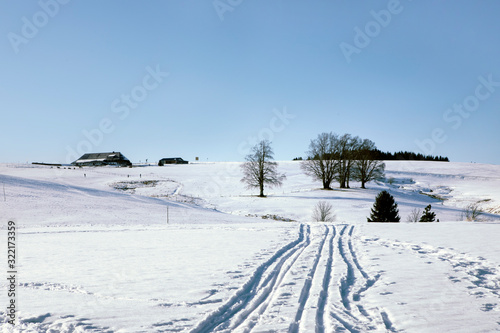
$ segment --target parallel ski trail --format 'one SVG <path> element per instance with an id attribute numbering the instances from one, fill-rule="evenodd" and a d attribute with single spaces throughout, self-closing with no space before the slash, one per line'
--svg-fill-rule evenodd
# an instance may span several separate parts
<path id="1" fill-rule="evenodd" d="M 230 328 L 231 333 L 235 329 L 244 325 L 244 331 L 247 332 L 251 331 L 258 321 L 260 317 L 266 310 L 274 298 L 275 295 L 281 286 L 285 277 L 305 250 L 310 244 L 310 228 L 308 225 L 308 233 L 305 244 L 299 251 L 295 251 L 295 253 L 289 257 L 283 258 L 279 264 L 274 269 L 266 281 L 262 285 L 266 286 L 259 291 L 260 296 L 254 301 L 234 319 L 234 323 Z M 269 280 L 272 280 L 272 283 L 268 283 Z"/>
<path id="2" fill-rule="evenodd" d="M 333 262 L 334 242 L 336 235 L 336 230 L 334 226 L 332 226 L 332 234 L 329 241 L 328 254 L 325 271 L 323 278 L 322 289 L 319 296 L 316 317 L 316 332 L 321 333 L 325 332 L 325 319 L 324 321 L 325 313 L 325 306 L 327 305 L 329 293 L 329 286 L 331 279 L 331 275 Z"/>
<path id="3" fill-rule="evenodd" d="M 193 329 L 192 333 L 219 332 L 246 332 L 268 330 L 275 331 L 287 331 L 291 333 L 308 332 L 320 333 L 342 331 L 356 333 L 371 331 L 387 331 L 396 332 L 388 314 L 385 310 L 372 305 L 368 307 L 363 301 L 364 295 L 377 281 L 379 276 L 371 277 L 363 267 L 356 252 L 356 240 L 353 236 L 354 226 L 344 225 L 307 225 L 301 224 L 298 239 L 282 247 L 268 260 L 256 269 L 248 281 L 226 303 L 210 314 Z M 316 236 L 311 240 L 312 229 Z M 284 313 L 280 315 L 283 306 Z"/>
<path id="4" fill-rule="evenodd" d="M 315 259 L 311 268 L 307 276 L 299 298 L 299 303 L 297 312 L 293 323 L 290 325 L 289 330 L 290 333 L 294 333 L 299 331 L 299 327 L 306 304 L 309 299 L 312 284 L 316 274 L 319 262 L 322 256 L 323 248 L 326 241 L 330 232 L 330 228 L 327 226 L 325 226 L 325 231 L 323 235 L 322 239 L 318 247 L 318 250 Z"/>
<path id="5" fill-rule="evenodd" d="M 353 265 L 351 263 L 347 258 L 347 254 L 345 252 L 343 241 L 345 231 L 347 227 L 346 226 L 341 230 L 338 244 L 339 252 L 347 268 L 346 275 L 341 279 L 340 286 L 340 292 L 342 300 L 343 305 L 349 312 L 351 309 L 349 296 L 352 288 L 356 280 L 354 273 Z"/>
<path id="6" fill-rule="evenodd" d="M 236 293 L 236 294 L 223 305 L 213 312 L 197 325 L 191 332 L 194 333 L 223 331 L 229 329 L 232 324 L 232 330 L 243 322 L 249 315 L 253 311 L 269 296 L 269 290 L 273 288 L 280 275 L 282 267 L 287 260 L 294 255 L 297 251 L 302 250 L 309 245 L 310 226 L 301 225 L 298 239 L 286 245 L 276 252 L 271 258 L 256 269 L 252 276 Z M 244 309 L 251 303 L 250 309 Z M 231 323 L 232 318 L 237 320 Z M 267 278 L 262 278 L 267 274 Z M 257 301 L 251 304 L 253 300 Z M 277 266 L 272 268 L 275 264 Z"/>
<path id="7" fill-rule="evenodd" d="M 363 305 L 362 296 L 368 289 L 374 285 L 378 278 L 378 276 L 371 278 L 362 267 L 359 261 L 353 245 L 353 234 L 354 226 L 344 226 L 340 231 L 338 236 L 336 245 L 338 252 L 339 263 L 335 263 L 333 267 L 337 280 L 330 284 L 331 289 L 330 293 L 337 291 L 338 295 L 336 299 L 330 307 L 329 312 L 330 318 L 333 322 L 334 329 L 342 330 L 350 332 L 381 331 L 388 330 L 395 331 L 387 313 L 381 309 L 375 308 L 368 309 Z M 324 330 L 318 326 L 317 332 L 323 332 Z"/>

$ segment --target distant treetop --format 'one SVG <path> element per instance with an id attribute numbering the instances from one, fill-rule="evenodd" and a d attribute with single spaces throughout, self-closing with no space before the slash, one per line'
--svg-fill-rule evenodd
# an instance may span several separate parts
<path id="1" fill-rule="evenodd" d="M 436 161 L 449 162 L 448 157 L 439 156 L 425 155 L 418 153 L 410 152 L 406 151 L 402 151 L 394 153 L 387 152 L 383 152 L 377 149 L 374 151 L 376 160 L 406 160 L 429 161 Z"/>
<path id="2" fill-rule="evenodd" d="M 405 151 L 396 152 L 396 153 L 387 152 L 383 152 L 377 149 L 372 151 L 373 153 L 374 160 L 405 160 L 428 161 L 433 161 L 450 162 L 448 157 L 439 156 L 423 155 L 423 154 Z M 297 157 L 293 159 L 294 161 L 299 160 L 303 160 L 303 157 Z"/>

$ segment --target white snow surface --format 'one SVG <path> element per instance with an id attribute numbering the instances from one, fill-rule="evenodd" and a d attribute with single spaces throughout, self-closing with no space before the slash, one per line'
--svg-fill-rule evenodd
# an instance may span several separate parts
<path id="1" fill-rule="evenodd" d="M 494 332 L 500 331 L 500 217 L 500 166 L 462 163 L 386 161 L 386 179 L 366 184 L 368 189 L 361 189 L 359 183 L 352 182 L 349 189 L 322 190 L 320 184 L 302 173 L 299 162 L 279 162 L 279 170 L 288 176 L 281 188 L 266 189 L 267 198 L 256 197 L 256 189 L 245 189 L 239 163 L 226 162 L 129 168 L 89 167 L 80 168 L 0 164 L 0 264 L 7 276 L 7 221 L 16 221 L 17 321 L 15 327 L 7 322 L 7 279 L 0 280 L 0 332 Z M 366 223 L 374 198 L 382 190 L 388 190 L 398 203 L 402 223 Z M 335 223 L 311 222 L 313 207 L 321 200 L 331 202 L 335 211 Z M 414 207 L 423 210 L 430 203 L 440 223 L 410 223 L 405 220 Z M 478 222 L 461 221 L 462 209 L 470 203 L 478 203 L 485 212 Z"/>

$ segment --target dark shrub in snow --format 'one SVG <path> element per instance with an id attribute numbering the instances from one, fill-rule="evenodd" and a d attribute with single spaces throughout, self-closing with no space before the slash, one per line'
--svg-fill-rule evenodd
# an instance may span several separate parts
<path id="1" fill-rule="evenodd" d="M 421 217 L 419 221 L 420 222 L 434 222 L 436 214 L 435 213 L 430 211 L 431 209 L 431 205 L 429 204 L 424 210 L 424 212 Z"/>

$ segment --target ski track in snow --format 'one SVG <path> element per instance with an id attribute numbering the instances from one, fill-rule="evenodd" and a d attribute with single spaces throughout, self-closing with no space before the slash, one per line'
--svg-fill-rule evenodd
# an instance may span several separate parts
<path id="1" fill-rule="evenodd" d="M 298 239 L 286 245 L 279 250 L 267 261 L 257 268 L 250 278 L 235 294 L 232 298 L 202 321 L 190 332 L 194 333 L 225 331 L 229 333 L 245 322 L 251 327 L 254 326 L 252 312 L 264 312 L 271 294 L 276 290 L 276 286 L 282 282 L 284 274 L 293 264 L 297 258 L 296 253 L 302 250 L 310 244 L 310 227 L 301 225 Z"/>
<path id="2" fill-rule="evenodd" d="M 354 333 L 358 332 L 375 331 L 396 331 L 388 315 L 384 310 L 377 307 L 368 307 L 363 304 L 363 293 L 373 286 L 377 280 L 379 276 L 371 277 L 365 272 L 358 260 L 353 243 L 353 235 L 354 226 L 343 226 L 339 232 L 335 242 L 335 254 L 333 266 L 332 281 L 330 284 L 330 290 L 337 292 L 332 295 L 328 301 L 329 311 L 331 318 L 326 318 L 329 324 L 325 325 L 329 331 L 346 331 Z"/>
<path id="3" fill-rule="evenodd" d="M 345 225 L 301 224 L 298 238 L 280 249 L 267 261 L 257 268 L 246 283 L 236 291 L 232 297 L 217 309 L 209 314 L 191 331 L 192 333 L 225 332 L 277 331 L 294 333 L 299 332 L 330 332 L 345 331 L 349 332 L 384 331 L 396 332 L 387 312 L 377 307 L 363 305 L 363 293 L 376 283 L 378 276 L 370 277 L 362 267 L 357 257 L 352 237 L 354 226 Z M 293 311 L 286 312 L 286 307 Z M 284 313 L 279 312 L 283 307 Z"/>

